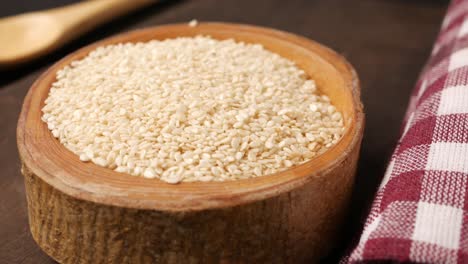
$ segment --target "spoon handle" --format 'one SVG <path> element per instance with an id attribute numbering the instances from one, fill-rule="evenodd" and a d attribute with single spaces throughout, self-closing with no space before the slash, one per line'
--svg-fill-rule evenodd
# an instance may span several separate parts
<path id="1" fill-rule="evenodd" d="M 65 41 L 70 40 L 94 28 L 99 25 L 104 23 L 112 19 L 137 9 L 156 2 L 156 0 L 94 0 L 90 1 L 86 1 L 79 3 L 59 8 L 53 9 L 47 12 L 48 13 L 58 20 L 62 28 L 63 36 L 62 40 Z"/>

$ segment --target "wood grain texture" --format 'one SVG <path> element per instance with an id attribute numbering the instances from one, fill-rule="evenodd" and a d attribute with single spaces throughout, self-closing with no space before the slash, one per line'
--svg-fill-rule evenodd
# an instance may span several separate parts
<path id="1" fill-rule="evenodd" d="M 80 200 L 60 192 L 23 167 L 28 203 L 30 227 L 33 237 L 45 252 L 61 263 L 313 263 L 331 249 L 331 241 L 337 239 L 350 196 L 357 155 L 351 155 L 344 163 L 330 174 L 293 191 L 268 199 L 240 206 L 200 211 L 172 212 L 116 207 Z"/>
<path id="2" fill-rule="evenodd" d="M 340 226 L 352 188 L 363 130 L 364 116 L 360 97 L 359 82 L 355 72 L 343 57 L 313 41 L 281 31 L 244 25 L 219 23 L 204 23 L 194 28 L 184 24 L 162 26 L 123 34 L 86 47 L 68 56 L 53 66 L 37 80 L 26 97 L 18 125 L 18 146 L 26 179 L 31 231 L 38 244 L 52 257 L 64 263 L 88 262 L 87 256 L 98 262 L 124 263 L 145 262 L 179 263 L 186 259 L 196 263 L 226 261 L 230 263 L 257 261 L 264 263 L 273 261 L 293 263 L 318 260 L 334 243 L 334 235 Z M 242 180 L 219 182 L 196 182 L 171 185 L 155 179 L 147 179 L 120 173 L 88 163 L 83 163 L 54 138 L 41 118 L 41 110 L 57 71 L 72 61 L 83 57 L 96 47 L 114 43 L 144 41 L 194 35 L 209 35 L 218 39 L 234 38 L 238 41 L 261 44 L 266 48 L 292 60 L 316 81 L 319 90 L 328 95 L 344 118 L 345 131 L 341 140 L 327 151 L 308 162 L 272 175 Z"/>

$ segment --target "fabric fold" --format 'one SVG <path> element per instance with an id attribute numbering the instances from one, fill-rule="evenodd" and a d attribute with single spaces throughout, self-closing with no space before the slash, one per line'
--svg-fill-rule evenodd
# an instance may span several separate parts
<path id="1" fill-rule="evenodd" d="M 361 263 L 378 261 L 432 263 L 468 263 L 468 0 L 455 0 L 450 4 L 431 56 L 421 74 L 412 95 L 402 129 L 402 133 L 375 198 L 358 243 L 351 253 L 343 262 L 352 263 Z"/>

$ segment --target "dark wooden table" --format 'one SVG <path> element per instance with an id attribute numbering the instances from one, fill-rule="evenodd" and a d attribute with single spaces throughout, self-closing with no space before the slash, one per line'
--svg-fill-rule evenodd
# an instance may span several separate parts
<path id="1" fill-rule="evenodd" d="M 259 0 L 232 0 L 228 1 L 210 0 L 194 1 L 171 1 L 155 5 L 101 27 L 48 56 L 24 67 L 0 72 L 0 263 L 53 263 L 52 259 L 43 253 L 33 240 L 28 229 L 25 195 L 16 145 L 15 131 L 17 119 L 23 98 L 34 80 L 56 60 L 84 45 L 119 32 L 165 23 L 186 22 L 194 18 L 203 21 L 226 21 L 266 26 L 296 33 L 318 41 L 343 54 L 355 66 L 362 83 L 362 98 L 366 109 L 367 121 L 357 179 L 349 219 L 344 228 L 342 239 L 333 253 L 323 262 L 330 263 L 336 262 L 362 226 L 362 219 L 384 172 L 387 161 L 399 134 L 399 128 L 411 90 L 429 54 L 447 6 L 447 1 L 421 0 Z M 0 17 L 23 12 L 53 7 L 77 1 L 63 0 L 16 0 L 12 1 L 0 1 Z"/>

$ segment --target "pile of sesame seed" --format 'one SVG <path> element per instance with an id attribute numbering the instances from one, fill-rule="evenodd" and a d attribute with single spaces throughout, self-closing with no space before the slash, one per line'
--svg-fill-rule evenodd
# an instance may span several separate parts
<path id="1" fill-rule="evenodd" d="M 342 116 L 331 103 L 327 96 L 319 94 L 313 81 L 291 61 L 264 49 L 261 45 L 248 44 L 231 40 L 216 40 L 206 36 L 196 36 L 138 43 L 129 43 L 104 46 L 93 51 L 83 59 L 75 61 L 58 72 L 45 102 L 42 118 L 54 136 L 68 149 L 79 156 L 83 162 L 90 162 L 123 173 L 151 178 L 157 178 L 170 183 L 197 181 L 220 181 L 241 179 L 271 174 L 302 163 L 323 152 L 339 140 L 344 130 Z"/>

